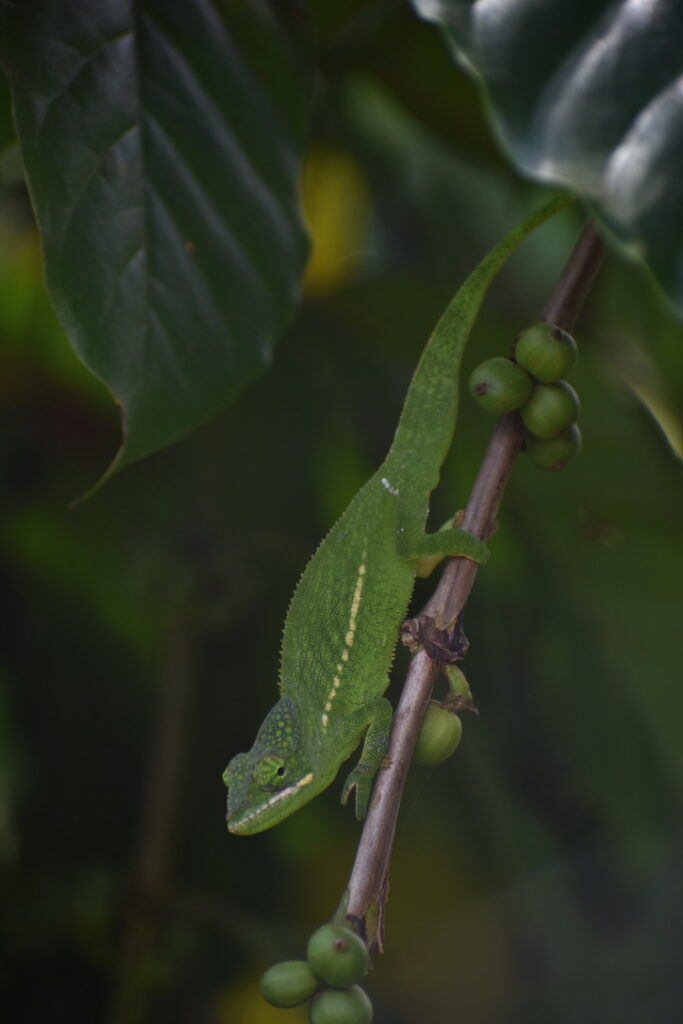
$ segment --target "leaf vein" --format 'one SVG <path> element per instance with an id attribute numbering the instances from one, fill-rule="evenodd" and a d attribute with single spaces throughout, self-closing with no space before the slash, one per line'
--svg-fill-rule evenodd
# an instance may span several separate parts
<path id="1" fill-rule="evenodd" d="M 148 9 L 144 14 L 152 28 L 163 41 L 182 67 L 185 75 L 196 87 L 211 110 L 212 114 L 222 125 L 224 139 L 232 138 L 234 142 L 232 153 L 234 162 L 241 161 L 244 182 L 250 174 L 254 182 L 260 186 L 258 190 L 252 190 L 251 194 L 257 204 L 266 209 L 277 224 L 284 237 L 288 235 L 289 220 L 285 202 L 269 184 L 261 169 L 256 164 L 247 148 L 242 145 L 235 132 L 234 127 L 221 108 L 218 98 L 214 96 L 207 85 L 199 76 L 196 69 L 177 43 L 151 15 Z"/>
<path id="2" fill-rule="evenodd" d="M 41 119 L 36 128 L 36 145 L 44 129 L 47 121 L 57 102 L 64 97 L 96 57 L 100 55 L 104 49 L 134 36 L 132 29 L 128 29 L 108 39 L 104 40 L 89 54 L 83 55 L 74 47 L 68 47 L 82 57 L 82 63 L 72 75 L 63 83 L 55 94 L 48 99 L 47 104 L 41 115 Z M 60 45 L 64 45 L 63 40 L 56 40 Z"/>
<path id="3" fill-rule="evenodd" d="M 121 144 L 127 135 L 139 128 L 139 124 L 133 124 L 121 132 L 114 141 L 98 154 L 94 164 L 87 174 L 85 179 L 79 186 L 78 192 L 70 204 L 66 219 L 62 226 L 62 236 L 58 252 L 62 253 L 66 245 L 67 240 L 74 223 L 74 216 L 79 206 L 92 184 L 99 174 L 104 157 L 113 149 Z"/>
<path id="4" fill-rule="evenodd" d="M 242 237 L 236 237 L 234 232 L 230 230 L 224 216 L 211 196 L 202 188 L 200 197 L 209 207 L 214 216 L 213 225 L 223 239 L 225 246 L 235 254 L 236 260 L 234 266 L 247 264 L 250 272 L 247 276 L 256 287 L 251 289 L 259 292 L 263 290 L 269 297 L 271 293 L 271 286 L 266 271 L 248 249 Z M 182 166 L 188 194 L 196 193 L 198 186 L 197 179 L 189 162 L 188 157 L 151 112 L 147 110 L 147 116 L 154 124 Z M 174 218 L 174 223 L 182 239 L 183 235 L 177 222 Z M 158 188 L 154 190 L 160 195 Z"/>

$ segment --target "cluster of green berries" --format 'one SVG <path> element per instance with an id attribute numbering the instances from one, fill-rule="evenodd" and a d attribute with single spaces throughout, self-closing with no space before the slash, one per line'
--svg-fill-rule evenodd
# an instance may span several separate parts
<path id="1" fill-rule="evenodd" d="M 285 961 L 274 965 L 261 977 L 260 988 L 263 998 L 272 1005 L 283 1009 L 300 1005 L 310 1000 L 309 1021 L 313 1024 L 370 1024 L 373 1014 L 372 1005 L 366 993 L 357 983 L 367 972 L 369 964 L 368 950 L 362 939 L 347 926 L 335 924 L 327 924 L 318 929 L 308 941 L 306 961 Z"/>
<path id="2" fill-rule="evenodd" d="M 575 391 L 563 378 L 571 368 L 576 357 L 576 344 L 571 335 L 548 323 L 537 323 L 523 332 L 516 341 L 513 358 L 496 357 L 485 361 L 475 368 L 470 379 L 470 393 L 486 411 L 498 414 L 519 410 L 527 431 L 526 450 L 537 465 L 546 469 L 561 469 L 578 454 L 581 448 L 581 435 L 576 422 L 580 402 Z"/>

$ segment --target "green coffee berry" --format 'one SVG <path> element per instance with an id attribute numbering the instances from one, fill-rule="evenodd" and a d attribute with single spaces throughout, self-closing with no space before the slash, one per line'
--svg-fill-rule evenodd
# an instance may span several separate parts
<path id="1" fill-rule="evenodd" d="M 515 345 L 515 358 L 518 364 L 539 381 L 546 383 L 551 383 L 559 380 L 569 372 L 576 358 L 577 347 L 573 337 L 559 328 L 547 323 L 537 323 L 522 333 L 518 338 Z"/>
<path id="2" fill-rule="evenodd" d="M 527 452 L 535 463 L 543 469 L 560 470 L 581 452 L 582 442 L 581 434 L 578 426 L 574 424 L 551 439 L 539 439 L 528 435 L 526 443 Z"/>
<path id="3" fill-rule="evenodd" d="M 311 1024 L 371 1024 L 373 1013 L 372 1005 L 365 991 L 360 986 L 355 985 L 349 989 L 343 990 L 332 988 L 321 991 L 312 1002 L 309 1017 Z"/>
<path id="4" fill-rule="evenodd" d="M 273 1006 L 281 1008 L 289 1008 L 299 1005 L 309 999 L 319 986 L 319 981 L 306 961 L 287 961 L 273 965 L 263 975 L 260 982 L 260 990 L 264 1000 Z"/>
<path id="5" fill-rule="evenodd" d="M 528 432 L 538 438 L 551 438 L 572 424 L 576 419 L 579 409 L 579 399 L 573 388 L 563 380 L 553 384 L 537 384 L 530 398 L 521 410 L 521 417 Z"/>
<path id="6" fill-rule="evenodd" d="M 528 374 L 519 366 L 511 360 L 503 357 L 495 357 L 479 364 L 471 374 L 469 385 L 471 395 L 486 411 L 496 414 L 510 412 L 521 407 L 531 395 L 533 384 Z"/>
<path id="7" fill-rule="evenodd" d="M 460 741 L 462 733 L 462 723 L 457 715 L 441 706 L 435 701 L 431 701 L 428 707 L 422 723 L 413 755 L 413 760 L 417 765 L 428 767 L 440 764 L 450 757 L 457 747 Z"/>
<path id="8" fill-rule="evenodd" d="M 309 965 L 315 974 L 328 984 L 336 988 L 345 988 L 357 982 L 368 970 L 368 950 L 362 939 L 350 929 L 342 925 L 328 924 L 318 929 L 310 938 L 307 949 L 307 957 Z"/>

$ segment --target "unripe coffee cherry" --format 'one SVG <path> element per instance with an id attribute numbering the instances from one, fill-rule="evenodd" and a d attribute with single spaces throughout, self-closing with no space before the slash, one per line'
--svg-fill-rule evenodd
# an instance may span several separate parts
<path id="1" fill-rule="evenodd" d="M 442 707 L 435 701 L 431 701 L 423 719 L 413 755 L 413 762 L 421 766 L 428 767 L 439 765 L 450 757 L 459 744 L 462 733 L 462 723 L 456 714 Z"/>
<path id="2" fill-rule="evenodd" d="M 371 1024 L 373 1013 L 372 1005 L 365 991 L 355 984 L 352 988 L 344 990 L 331 988 L 322 990 L 311 1004 L 309 1019 L 312 1024 Z"/>
<path id="3" fill-rule="evenodd" d="M 319 986 L 319 980 L 315 975 L 306 961 L 286 961 L 274 965 L 265 972 L 260 981 L 260 990 L 264 999 L 273 1006 L 281 1008 L 289 1008 L 299 1005 L 309 999 Z"/>
<path id="4" fill-rule="evenodd" d="M 515 344 L 515 358 L 518 364 L 539 381 L 550 384 L 566 376 L 575 361 L 577 348 L 573 337 L 559 328 L 547 323 L 538 323 L 529 328 L 520 335 Z"/>
<path id="5" fill-rule="evenodd" d="M 307 957 L 309 965 L 315 974 L 328 984 L 336 988 L 345 988 L 357 982 L 368 970 L 368 952 L 365 944 L 360 937 L 348 928 L 342 925 L 328 924 L 318 929 L 310 938 L 307 948 Z"/>
<path id="6" fill-rule="evenodd" d="M 539 439 L 528 435 L 526 444 L 527 452 L 535 463 L 542 468 L 552 470 L 559 470 L 578 455 L 582 446 L 582 438 L 578 426 L 574 424 L 551 439 Z"/>
<path id="7" fill-rule="evenodd" d="M 530 398 L 521 410 L 521 417 L 528 432 L 538 438 L 551 438 L 572 424 L 576 419 L 579 409 L 579 399 L 573 388 L 563 380 L 553 384 L 537 384 Z"/>
<path id="8" fill-rule="evenodd" d="M 486 411 L 496 414 L 502 414 L 520 408 L 528 399 L 533 388 L 532 380 L 524 370 L 509 359 L 502 357 L 494 357 L 479 364 L 471 374 L 469 385 L 471 395 Z"/>

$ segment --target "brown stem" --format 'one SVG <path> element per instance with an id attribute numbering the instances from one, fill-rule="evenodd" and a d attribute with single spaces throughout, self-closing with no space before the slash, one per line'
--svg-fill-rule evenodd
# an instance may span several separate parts
<path id="1" fill-rule="evenodd" d="M 344 899 L 345 916 L 364 931 L 372 951 L 382 951 L 384 909 L 389 863 L 400 802 L 417 735 L 439 668 L 422 649 L 412 659 L 394 718 L 386 766 L 378 775 Z M 481 539 L 487 539 L 493 529 L 498 508 L 516 456 L 523 440 L 524 429 L 517 413 L 501 417 L 494 429 L 467 504 L 462 526 Z M 604 255 L 604 244 L 590 221 L 585 227 L 540 317 L 566 330 L 570 330 L 589 291 Z M 479 565 L 461 557 L 448 560 L 436 590 L 422 612 L 444 628 L 451 626 L 465 605 Z"/>
<path id="2" fill-rule="evenodd" d="M 574 324 L 593 283 L 604 257 L 606 249 L 604 242 L 594 223 L 588 220 L 561 274 L 559 279 L 540 315 L 540 319 L 556 325 L 569 332 L 573 329 Z"/>

